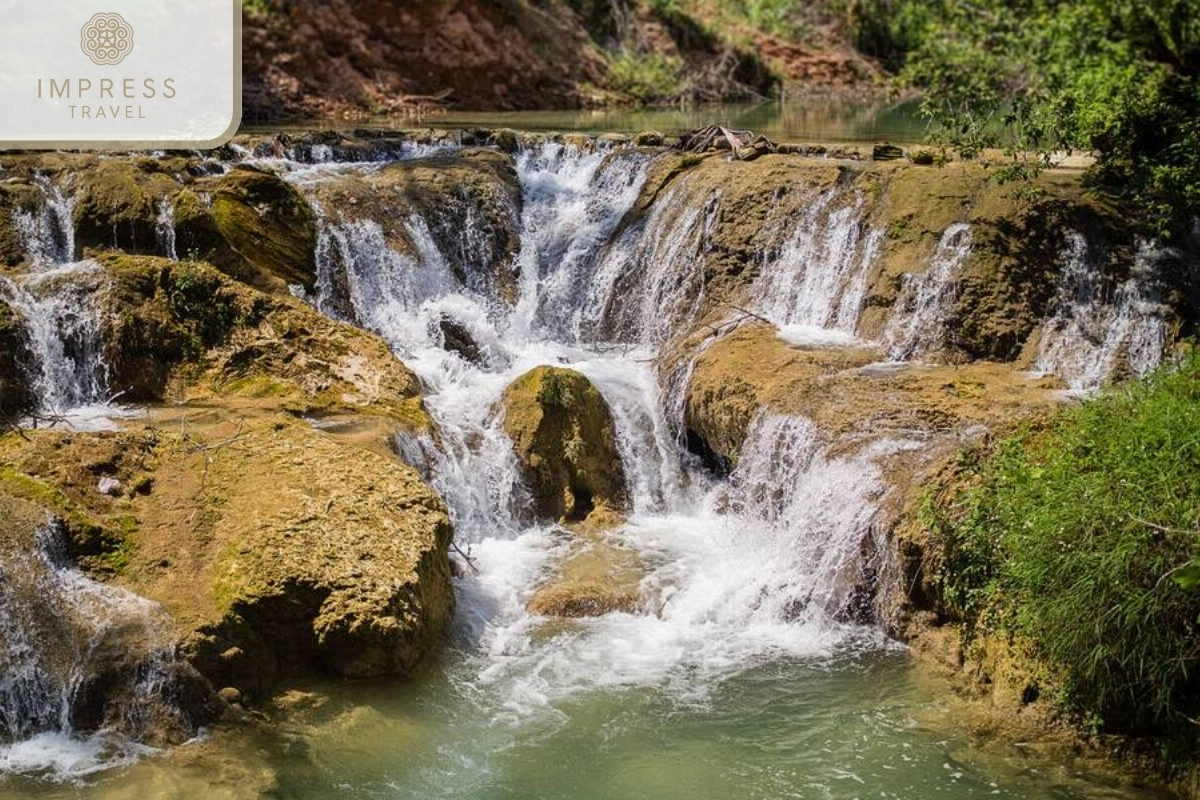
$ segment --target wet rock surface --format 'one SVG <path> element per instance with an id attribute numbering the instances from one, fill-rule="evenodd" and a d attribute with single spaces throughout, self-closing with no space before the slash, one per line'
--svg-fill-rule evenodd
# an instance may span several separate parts
<path id="1" fill-rule="evenodd" d="M 615 434 L 611 412 L 606 401 L 586 377 L 574 371 L 555 367 L 538 367 L 517 379 L 506 390 L 502 400 L 505 430 L 512 440 L 526 472 L 537 516 L 548 519 L 584 520 L 597 509 L 622 510 L 627 504 L 624 473 L 614 439 Z"/>

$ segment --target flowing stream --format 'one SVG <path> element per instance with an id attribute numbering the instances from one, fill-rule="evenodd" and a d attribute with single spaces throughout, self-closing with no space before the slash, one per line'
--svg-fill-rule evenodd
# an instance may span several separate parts
<path id="1" fill-rule="evenodd" d="M 322 212 L 316 308 L 378 332 L 420 377 L 441 438 L 401 437 L 395 450 L 424 473 L 449 504 L 458 543 L 474 563 L 457 582 L 459 609 L 447 649 L 413 683 L 305 687 L 326 694 L 272 729 L 234 729 L 187 754 L 130 765 L 86 784 L 96 796 L 129 797 L 149 787 L 177 796 L 536 798 L 970 798 L 1085 798 L 1129 796 L 1079 773 L 1062 755 L 973 743 L 950 722 L 955 709 L 943 686 L 923 677 L 872 621 L 871 594 L 886 566 L 876 531 L 890 490 L 881 466 L 887 459 L 923 447 L 918 437 L 836 443 L 804 417 L 762 413 L 755 419 L 735 471 L 719 480 L 698 469 L 680 446 L 679 375 L 660 384 L 654 358 L 673 330 L 693 315 L 705 290 L 699 264 L 722 204 L 719 193 L 690 208 L 668 198 L 634 224 L 621 226 L 647 177 L 651 158 L 634 150 L 611 156 L 552 144 L 520 153 L 520 296 L 508 305 L 450 267 L 454 259 L 491 256 L 469 239 L 447 254 L 420 216 L 400 221 L 412 250 L 393 250 L 379 221 Z M 632 505 L 628 520 L 591 546 L 556 525 L 536 524 L 496 407 L 502 391 L 514 378 L 542 363 L 574 368 L 591 378 L 611 406 Z M 812 198 L 805 216 L 781 232 L 755 287 L 755 308 L 793 336 L 854 345 L 869 270 L 883 237 L 862 218 L 862 196 L 833 188 Z M 525 609 L 531 595 L 572 555 L 589 546 L 631 568 L 640 598 L 637 609 L 583 620 L 548 620 Z M 885 334 L 893 358 L 918 357 L 941 344 L 935 335 L 958 265 L 970 247 L 970 231 L 961 225 L 947 230 L 925 277 L 905 283 L 907 314 Z M 54 332 L 72 328 L 33 291 L 60 270 L 87 270 L 76 264 L 39 273 L 24 285 L 6 283 L 30 319 L 51 320 Z M 50 352 L 59 334 L 48 334 L 39 363 L 63 366 L 74 377 L 44 379 L 57 388 L 84 384 L 100 367 Z M 68 797 L 81 789 L 21 777 L 0 783 L 0 796 Z M 1073 300 L 1087 288 L 1067 280 L 1058 330 L 1082 323 Z M 162 246 L 173 250 L 169 207 L 162 208 Z M 297 186 L 319 185 L 320 171 L 296 169 Z M 101 397 L 102 385 L 61 401 L 79 404 Z M 466 334 L 471 357 L 447 343 Z M 1042 360 L 1055 363 L 1054 338 L 1048 336 Z"/>

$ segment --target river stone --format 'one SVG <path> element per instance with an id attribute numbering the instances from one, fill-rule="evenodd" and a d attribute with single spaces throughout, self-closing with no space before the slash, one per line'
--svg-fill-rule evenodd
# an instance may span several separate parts
<path id="1" fill-rule="evenodd" d="M 237 279 L 269 292 L 287 293 L 289 285 L 299 285 L 311 290 L 315 281 L 317 237 L 316 216 L 306 200 L 296 189 L 272 172 L 239 164 L 227 174 L 178 193 L 175 198 L 176 248 L 182 254 L 208 261 Z"/>
<path id="2" fill-rule="evenodd" d="M 613 612 L 636 613 L 642 601 L 640 585 L 647 571 L 635 549 L 620 546 L 592 525 L 593 520 L 611 523 L 615 520 L 603 520 L 601 514 L 596 514 L 583 526 L 575 526 L 570 543 L 570 552 L 545 584 L 539 587 L 526 606 L 531 613 L 547 616 L 574 618 L 604 615 Z"/>
<path id="3" fill-rule="evenodd" d="M 596 509 L 623 510 L 627 503 L 624 472 L 616 445 L 611 411 L 603 396 L 585 376 L 573 370 L 542 365 L 522 375 L 505 390 L 502 400 L 505 430 L 513 441 L 533 496 L 535 514 L 544 519 L 583 520 Z"/>

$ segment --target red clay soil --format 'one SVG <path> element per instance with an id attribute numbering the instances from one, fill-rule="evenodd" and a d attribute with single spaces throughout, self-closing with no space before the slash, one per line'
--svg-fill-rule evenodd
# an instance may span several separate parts
<path id="1" fill-rule="evenodd" d="M 244 119 L 249 123 L 312 116 L 354 117 L 389 112 L 401 96 L 449 93 L 448 103 L 456 107 L 487 110 L 579 107 L 583 101 L 577 87 L 587 82 L 600 83 L 605 72 L 604 60 L 574 15 L 557 10 L 543 10 L 523 2 L 489 2 L 485 0 L 268 0 L 267 12 L 244 12 Z"/>

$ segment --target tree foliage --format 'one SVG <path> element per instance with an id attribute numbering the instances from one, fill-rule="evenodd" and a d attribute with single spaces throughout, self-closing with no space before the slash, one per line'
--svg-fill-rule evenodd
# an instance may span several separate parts
<path id="1" fill-rule="evenodd" d="M 1049 153 L 1075 149 L 1093 151 L 1098 159 L 1092 176 L 1103 185 L 1122 194 L 1149 219 L 1163 226 L 1173 220 L 1187 222 L 1200 210 L 1200 0 L 848 0 L 848 13 L 858 46 L 896 69 L 901 81 L 925 92 L 925 108 L 948 141 L 970 152 L 1007 141 L 1014 152 Z"/>

